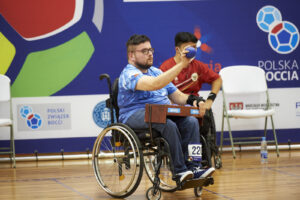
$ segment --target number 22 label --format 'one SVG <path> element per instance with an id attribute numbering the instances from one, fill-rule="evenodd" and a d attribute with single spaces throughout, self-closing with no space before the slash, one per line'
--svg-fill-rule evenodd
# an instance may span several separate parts
<path id="1" fill-rule="evenodd" d="M 190 160 L 197 161 L 201 161 L 202 159 L 202 145 L 200 144 L 189 144 L 188 147 L 188 151 Z"/>

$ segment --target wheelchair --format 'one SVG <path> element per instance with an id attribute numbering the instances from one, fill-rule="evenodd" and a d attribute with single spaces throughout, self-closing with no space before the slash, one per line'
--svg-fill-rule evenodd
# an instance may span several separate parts
<path id="1" fill-rule="evenodd" d="M 208 109 L 210 110 L 207 110 L 200 124 L 200 135 L 204 137 L 205 139 L 204 145 L 207 145 L 207 149 L 205 146 L 206 151 L 207 150 L 206 154 L 204 154 L 204 160 L 207 160 L 208 164 L 208 166 L 213 166 L 217 169 L 220 169 L 222 166 L 221 154 L 219 150 L 219 148 L 216 144 L 216 130 L 214 118 L 213 114 L 212 109 Z M 211 163 L 213 159 L 214 163 Z"/>
<path id="2" fill-rule="evenodd" d="M 209 177 L 197 179 L 193 179 L 182 182 L 173 173 L 174 170 L 169 150 L 169 145 L 165 139 L 161 137 L 159 133 L 152 129 L 150 124 L 150 128 L 141 130 L 133 129 L 126 125 L 118 122 L 119 111 L 117 102 L 118 88 L 118 79 L 116 79 L 112 86 L 109 74 L 101 74 L 100 80 L 106 79 L 109 87 L 109 97 L 106 101 L 106 107 L 110 109 L 110 125 L 103 129 L 96 139 L 93 147 L 92 156 L 92 164 L 97 182 L 106 193 L 115 198 L 124 198 L 129 196 L 135 192 L 141 181 L 144 169 L 153 186 L 148 189 L 146 193 L 147 199 L 155 199 L 159 200 L 161 197 L 161 191 L 168 192 L 174 192 L 177 190 L 183 190 L 189 188 L 194 188 L 194 192 L 195 196 L 200 197 L 204 187 L 215 183 L 213 177 Z M 202 150 L 202 158 L 211 158 L 207 156 L 208 150 Z M 204 137 L 201 137 L 202 147 L 208 147 Z M 203 165 L 209 166 L 210 161 L 203 161 Z"/>

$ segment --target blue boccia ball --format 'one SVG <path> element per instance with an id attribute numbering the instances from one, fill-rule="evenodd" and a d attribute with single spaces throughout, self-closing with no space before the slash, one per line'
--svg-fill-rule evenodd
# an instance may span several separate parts
<path id="1" fill-rule="evenodd" d="M 195 57 L 196 53 L 197 50 L 193 47 L 188 47 L 184 50 L 188 51 L 186 54 L 186 56 L 187 58 L 191 58 Z"/>

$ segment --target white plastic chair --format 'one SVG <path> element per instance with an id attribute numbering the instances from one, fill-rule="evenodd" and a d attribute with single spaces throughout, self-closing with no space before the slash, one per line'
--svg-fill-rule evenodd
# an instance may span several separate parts
<path id="1" fill-rule="evenodd" d="M 4 118 L 3 119 L 1 115 L 0 118 L 0 127 L 10 127 L 10 147 L 0 147 L 0 154 L 10 154 L 14 169 L 16 167 L 15 156 L 14 134 L 13 128 L 12 111 L 12 107 L 10 87 L 10 80 L 7 76 L 0 74 L 0 103 L 9 104 L 10 108 L 10 117 Z M 0 111 L 1 113 L 1 109 Z"/>
<path id="2" fill-rule="evenodd" d="M 236 65 L 238 66 L 231 66 L 223 68 L 220 72 L 223 81 L 222 85 L 223 101 L 223 110 L 222 123 L 221 134 L 220 147 L 222 152 L 223 141 L 224 123 L 224 118 L 226 118 L 231 145 L 234 159 L 236 156 L 234 146 L 236 144 L 240 145 L 245 144 L 257 144 L 261 142 L 261 137 L 245 137 L 233 138 L 229 118 L 240 118 L 247 119 L 265 117 L 264 135 L 266 138 L 267 126 L 267 120 L 270 116 L 274 136 L 274 140 L 268 140 L 268 143 L 275 143 L 276 146 L 277 156 L 279 156 L 278 144 L 273 120 L 273 115 L 275 114 L 275 110 L 270 107 L 270 103 L 267 85 L 264 70 L 256 66 Z M 240 110 L 230 110 L 226 101 L 229 97 L 237 98 L 244 95 L 250 96 L 253 95 L 263 95 L 266 100 L 266 109 L 254 109 L 248 110 L 244 108 Z"/>

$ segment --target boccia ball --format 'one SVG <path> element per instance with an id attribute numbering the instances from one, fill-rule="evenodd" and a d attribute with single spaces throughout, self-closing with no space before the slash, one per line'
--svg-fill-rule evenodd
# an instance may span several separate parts
<path id="1" fill-rule="evenodd" d="M 193 47 L 188 47 L 184 50 L 188 51 L 186 54 L 186 56 L 187 58 L 191 58 L 195 57 L 196 53 L 197 50 Z"/>

